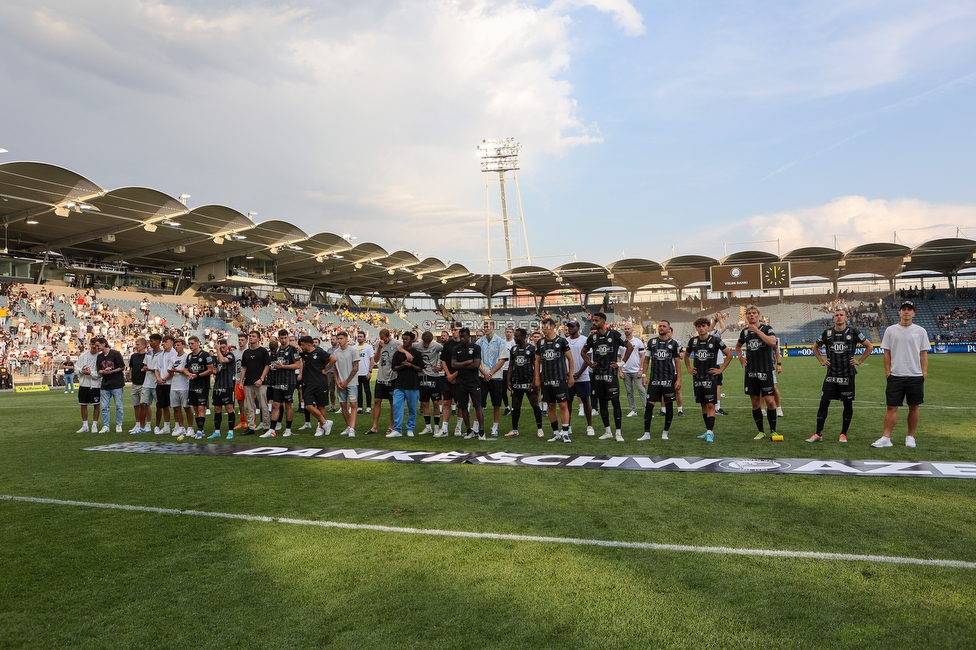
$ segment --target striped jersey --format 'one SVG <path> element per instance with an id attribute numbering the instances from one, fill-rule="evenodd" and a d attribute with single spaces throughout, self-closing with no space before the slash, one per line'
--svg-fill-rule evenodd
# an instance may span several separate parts
<path id="1" fill-rule="evenodd" d="M 535 347 L 531 344 L 527 344 L 523 347 L 513 346 L 510 351 L 510 381 L 513 389 L 524 390 L 528 390 L 534 382 L 534 361 L 536 353 Z"/>
<path id="2" fill-rule="evenodd" d="M 618 330 L 608 328 L 605 334 L 601 335 L 594 330 L 590 333 L 583 348 L 589 352 L 590 359 L 595 365 L 592 377 L 594 381 L 612 382 L 617 376 L 615 369 L 610 365 L 617 361 L 620 348 L 626 348 L 627 342 Z"/>
<path id="3" fill-rule="evenodd" d="M 536 346 L 536 353 L 539 360 L 541 381 L 543 385 L 554 386 L 562 386 L 568 384 L 568 362 L 565 355 L 569 348 L 569 342 L 563 337 L 557 336 L 552 339 L 542 337 Z"/>
<path id="4" fill-rule="evenodd" d="M 214 390 L 228 391 L 235 389 L 236 380 L 239 375 L 237 353 L 230 351 L 226 354 L 227 363 L 220 363 L 215 355 L 213 362 L 217 369 L 214 379 Z"/>
<path id="5" fill-rule="evenodd" d="M 746 372 L 761 372 L 769 373 L 774 371 L 775 363 L 775 352 L 772 346 L 767 345 L 756 333 L 743 329 L 740 334 L 738 342 L 743 346 L 746 356 Z M 769 325 L 759 323 L 758 328 L 763 334 L 776 338 L 775 333 Z"/>
<path id="6" fill-rule="evenodd" d="M 697 336 L 692 337 L 689 341 L 686 349 L 688 354 L 691 358 L 698 377 L 706 376 L 710 369 L 720 367 L 718 359 L 720 353 L 727 353 L 727 346 L 721 338 L 709 334 L 703 339 Z"/>
<path id="7" fill-rule="evenodd" d="M 843 330 L 838 332 L 833 328 L 826 329 L 816 342 L 831 364 L 827 368 L 827 376 L 833 378 L 843 378 L 852 379 L 857 372 L 856 368 L 852 363 L 855 354 L 855 350 L 858 345 L 863 345 L 868 338 L 856 328 L 848 326 Z"/>
<path id="8" fill-rule="evenodd" d="M 681 345 L 672 338 L 666 339 L 655 338 L 649 340 L 645 349 L 644 356 L 649 359 L 648 380 L 648 385 L 661 385 L 657 382 L 670 383 L 676 381 L 677 373 L 675 365 L 681 354 Z"/>

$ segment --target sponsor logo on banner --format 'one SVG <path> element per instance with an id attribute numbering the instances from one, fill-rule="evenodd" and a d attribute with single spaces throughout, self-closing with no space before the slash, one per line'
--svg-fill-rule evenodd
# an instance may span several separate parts
<path id="1" fill-rule="evenodd" d="M 46 392 L 50 390 L 49 386 L 41 384 L 42 385 L 27 385 L 15 386 L 14 391 L 15 393 L 20 392 Z"/>
<path id="2" fill-rule="evenodd" d="M 89 451 L 275 458 L 295 458 L 373 462 L 394 462 L 427 465 L 462 464 L 589 469 L 737 473 L 744 474 L 767 473 L 777 474 L 887 476 L 942 478 L 976 478 L 976 462 L 903 462 L 867 460 L 718 458 L 629 455 L 583 455 L 548 453 L 535 453 L 397 450 L 351 448 L 336 448 L 163 443 L 149 442 L 124 442 L 85 448 Z"/>

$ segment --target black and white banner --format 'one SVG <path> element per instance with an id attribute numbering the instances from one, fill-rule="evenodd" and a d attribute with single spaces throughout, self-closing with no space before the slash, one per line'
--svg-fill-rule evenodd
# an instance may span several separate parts
<path id="1" fill-rule="evenodd" d="M 737 473 L 744 474 L 768 473 L 777 474 L 922 477 L 935 478 L 976 478 L 976 462 L 925 462 L 870 460 L 774 459 L 690 457 L 626 455 L 582 455 L 551 453 L 546 454 L 495 452 L 392 450 L 357 448 L 339 448 L 190 444 L 143 442 L 127 442 L 90 447 L 85 450 L 133 453 L 340 460 L 409 463 L 423 465 L 464 464 L 582 469 Z"/>

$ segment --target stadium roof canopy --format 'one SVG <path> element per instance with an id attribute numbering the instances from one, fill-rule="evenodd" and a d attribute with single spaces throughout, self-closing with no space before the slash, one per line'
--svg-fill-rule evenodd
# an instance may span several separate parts
<path id="1" fill-rule="evenodd" d="M 144 187 L 122 187 L 110 191 L 68 169 L 41 162 L 11 162 L 0 164 L 0 224 L 5 227 L 8 255 L 53 255 L 66 261 L 66 268 L 119 269 L 127 266 L 146 271 L 184 270 L 238 258 L 272 261 L 278 286 L 392 298 L 420 293 L 439 299 L 460 291 L 491 296 L 517 287 L 538 297 L 566 288 L 586 294 L 619 286 L 631 292 L 644 288 L 668 286 L 680 288 L 707 283 L 716 259 L 702 255 L 684 255 L 661 263 L 639 258 L 618 260 L 604 266 L 593 262 L 572 262 L 552 269 L 526 265 L 501 274 L 474 274 L 465 267 L 404 250 L 390 252 L 378 242 L 351 243 L 351 238 L 327 231 L 311 235 L 285 220 L 256 223 L 237 209 L 221 205 L 206 205 L 191 209 L 167 193 Z M 780 257 L 763 251 L 742 251 L 724 257 L 723 263 L 791 261 L 794 277 L 839 278 L 866 274 L 892 279 L 901 274 L 930 272 L 949 276 L 976 267 L 976 240 L 957 238 L 931 240 L 914 248 L 892 243 L 869 243 L 844 252 L 826 248 L 800 248 Z M 248 279 L 228 276 L 227 285 L 247 286 Z"/>

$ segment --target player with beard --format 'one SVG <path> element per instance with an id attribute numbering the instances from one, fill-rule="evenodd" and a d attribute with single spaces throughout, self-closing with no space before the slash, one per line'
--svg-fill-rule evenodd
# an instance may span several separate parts
<path id="1" fill-rule="evenodd" d="M 509 371 L 507 375 L 508 389 L 512 394 L 512 429 L 505 437 L 514 437 L 519 435 L 519 424 L 523 397 L 528 396 L 537 425 L 537 434 L 540 438 L 544 436 L 544 432 L 542 428 L 542 415 L 539 405 L 538 389 L 535 385 L 534 376 L 535 357 L 536 353 L 535 347 L 527 342 L 527 331 L 522 328 L 514 329 L 514 344 L 510 350 L 509 365 Z"/>
<path id="2" fill-rule="evenodd" d="M 305 335 L 298 340 L 301 352 L 301 380 L 305 387 L 304 395 L 306 408 L 316 419 L 318 423 L 314 436 L 319 437 L 330 434 L 334 422 L 326 419 L 327 405 L 332 402 L 329 393 L 329 387 L 332 382 L 328 377 L 334 371 L 335 359 L 333 355 L 319 346 L 312 337 Z M 341 349 L 337 342 L 336 349 Z"/>
<path id="3" fill-rule="evenodd" d="M 483 441 L 487 439 L 484 432 L 484 422 L 482 402 L 480 371 L 482 361 L 481 356 L 481 347 L 471 341 L 469 328 L 461 328 L 459 332 L 459 343 L 453 347 L 451 365 L 456 374 L 456 387 L 455 398 L 457 405 L 459 419 L 463 419 L 466 430 L 465 439 L 471 439 L 477 436 L 479 440 Z M 477 429 L 477 433 L 472 427 L 469 414 L 469 401 L 475 410 Z"/>
<path id="4" fill-rule="evenodd" d="M 422 411 L 425 422 L 425 428 L 418 433 L 422 435 L 433 432 L 435 437 L 446 437 L 446 432 L 441 432 L 441 415 L 443 403 L 440 391 L 443 378 L 443 372 L 440 359 L 443 346 L 433 340 L 433 333 L 429 331 L 424 331 L 421 344 L 414 344 L 414 349 L 423 356 L 424 367 L 420 380 L 420 399 Z"/>
<path id="5" fill-rule="evenodd" d="M 275 437 L 277 425 L 281 420 L 283 405 L 285 412 L 285 429 L 282 437 L 288 437 L 292 435 L 293 409 L 293 403 L 297 382 L 295 371 L 301 369 L 300 350 L 289 342 L 289 334 L 287 330 L 281 328 L 278 332 L 278 347 L 270 356 L 270 368 L 268 374 L 269 382 L 268 401 L 272 403 L 272 409 L 270 427 L 260 438 Z"/>
<path id="6" fill-rule="evenodd" d="M 849 326 L 847 313 L 845 309 L 838 307 L 834 313 L 834 327 L 824 331 L 812 347 L 814 355 L 822 366 L 827 367 L 827 374 L 823 382 L 821 399 L 817 415 L 817 432 L 805 442 L 812 443 L 821 441 L 830 403 L 834 400 L 839 400 L 843 403 L 842 426 L 838 442 L 847 443 L 847 435 L 853 416 L 853 402 L 855 398 L 855 377 L 857 373 L 856 366 L 860 366 L 871 354 L 874 346 L 869 339 L 856 328 Z M 864 352 L 856 359 L 855 355 L 856 345 L 864 345 Z M 826 359 L 822 351 L 827 353 Z"/>
<path id="7" fill-rule="evenodd" d="M 765 437 L 762 415 L 762 406 L 765 401 L 771 435 L 776 437 L 776 410 L 773 378 L 775 353 L 777 338 L 771 327 L 761 322 L 761 316 L 758 307 L 750 305 L 746 309 L 747 328 L 741 331 L 736 347 L 736 352 L 745 371 L 745 394 L 750 396 L 753 418 L 759 432 L 753 439 L 760 440 Z M 744 347 L 748 351 L 743 354 Z"/>
<path id="8" fill-rule="evenodd" d="M 709 331 L 710 324 L 707 318 L 697 318 L 694 323 L 699 336 L 690 338 L 685 355 L 685 365 L 693 379 L 696 402 L 701 404 L 702 414 L 707 431 L 697 437 L 710 443 L 714 441 L 715 409 L 719 394 L 717 388 L 718 379 L 730 363 L 732 359 L 724 342 Z M 724 360 L 720 365 L 718 359 L 720 354 L 724 355 Z"/>
<path id="9" fill-rule="evenodd" d="M 227 439 L 233 439 L 234 423 L 234 409 L 235 393 L 237 385 L 237 353 L 233 352 L 225 339 L 221 338 L 217 342 L 217 351 L 214 357 L 214 380 L 212 394 L 214 427 L 214 431 L 207 439 L 220 439 L 224 412 L 228 415 L 228 424 Z"/>
<path id="10" fill-rule="evenodd" d="M 571 443 L 569 428 L 568 392 L 574 382 L 574 372 L 572 352 L 566 339 L 556 334 L 555 323 L 550 317 L 542 320 L 542 335 L 536 343 L 535 370 L 535 386 L 540 388 L 542 400 L 548 404 L 548 414 L 553 434 L 547 442 L 561 441 Z M 561 419 L 562 431 L 558 429 L 557 416 Z"/>
<path id="11" fill-rule="evenodd" d="M 605 431 L 599 440 L 615 438 L 619 442 L 625 442 L 621 431 L 622 425 L 622 414 L 618 376 L 618 353 L 621 348 L 627 348 L 620 363 L 626 363 L 633 352 L 633 345 L 618 332 L 607 325 L 606 316 L 602 311 L 593 315 L 593 325 L 581 352 L 584 362 L 593 370 L 592 381 L 593 392 L 598 404 Z M 615 429 L 615 433 L 611 433 L 608 403 L 612 403 Z"/>
<path id="12" fill-rule="evenodd" d="M 580 322 L 573 320 L 566 323 L 568 335 L 566 338 L 572 352 L 574 366 L 574 382 L 569 391 L 569 402 L 568 407 L 572 413 L 572 401 L 574 397 L 578 397 L 580 401 L 580 410 L 579 415 L 585 417 L 587 425 L 586 432 L 588 436 L 594 436 L 595 432 L 592 425 L 591 386 L 591 372 L 588 365 L 582 360 L 581 351 L 586 342 L 586 338 L 580 335 Z"/>
<path id="13" fill-rule="evenodd" d="M 638 441 L 650 441 L 650 428 L 656 402 L 661 399 L 665 406 L 665 418 L 662 439 L 667 441 L 672 420 L 676 393 L 681 389 L 681 346 L 673 338 L 669 321 L 661 320 L 657 327 L 658 338 L 648 340 L 638 376 L 646 388 L 644 422 L 644 434 Z"/>
<path id="14" fill-rule="evenodd" d="M 183 372 L 189 379 L 188 405 L 195 410 L 195 421 L 196 425 L 195 438 L 202 439 L 204 433 L 206 413 L 210 395 L 210 376 L 216 372 L 214 357 L 207 351 L 202 349 L 199 338 L 195 335 L 188 338 L 190 350 Z"/>
<path id="15" fill-rule="evenodd" d="M 461 326 L 459 322 L 453 322 L 451 326 L 451 335 L 442 343 L 441 364 L 444 371 L 444 379 L 441 390 L 443 419 L 442 424 L 442 433 L 448 434 L 449 422 L 452 406 L 456 402 L 457 382 L 457 373 L 452 367 L 452 357 L 454 348 L 459 344 L 459 333 Z M 463 436 L 461 419 L 458 418 L 455 431 L 455 436 Z"/>
<path id="16" fill-rule="evenodd" d="M 403 345 L 400 340 L 393 339 L 389 329 L 384 328 L 379 331 L 379 337 L 371 361 L 377 369 L 372 411 L 372 425 L 365 435 L 378 434 L 379 420 L 381 415 L 383 402 L 387 400 L 389 408 L 389 426 L 386 434 L 392 433 L 395 428 L 395 419 L 393 406 L 394 400 L 394 384 L 395 374 L 392 363 L 392 358 L 398 349 L 403 349 Z"/>

